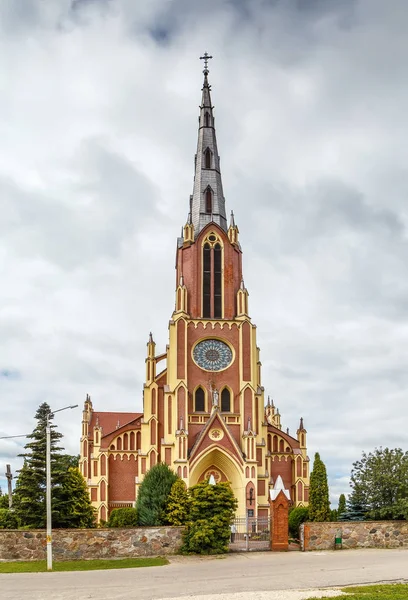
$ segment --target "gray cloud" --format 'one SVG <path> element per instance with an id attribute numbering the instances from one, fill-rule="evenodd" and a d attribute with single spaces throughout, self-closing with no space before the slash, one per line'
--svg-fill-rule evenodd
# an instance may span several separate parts
<path id="1" fill-rule="evenodd" d="M 210 73 L 227 206 L 234 209 L 244 252 L 244 272 L 263 362 L 263 384 L 281 409 L 283 426 L 295 432 L 300 415 L 306 419 L 310 456 L 318 449 L 328 467 L 332 499 L 347 491 L 351 463 L 376 445 L 404 446 L 405 436 L 408 342 L 406 113 L 407 13 L 404 0 L 394 0 L 392 10 L 380 0 L 338 1 L 209 1 L 204 5 L 181 0 L 135 3 L 131 0 L 42 2 L 5 1 L 0 4 L 0 77 L 7 82 L 7 93 L 0 98 L 2 151 L 0 157 L 0 262 L 2 269 L 0 292 L 0 369 L 20 376 L 0 378 L 0 429 L 8 434 L 31 432 L 36 408 L 44 400 L 57 407 L 80 402 L 90 393 L 98 409 L 141 410 L 146 335 L 151 328 L 160 350 L 167 344 L 167 322 L 174 305 L 174 243 L 186 216 L 191 191 L 201 77 L 198 57 L 207 49 L 214 57 Z M 80 408 L 57 420 L 68 452 L 78 452 Z M 0 442 L 0 461 L 18 469 L 22 442 Z"/>

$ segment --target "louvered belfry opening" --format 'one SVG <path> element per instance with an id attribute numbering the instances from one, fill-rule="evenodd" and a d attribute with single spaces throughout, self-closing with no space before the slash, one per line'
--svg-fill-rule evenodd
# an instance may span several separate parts
<path id="1" fill-rule="evenodd" d="M 203 293 L 203 318 L 222 318 L 222 246 L 217 242 L 212 249 L 209 243 L 205 243 L 203 249 L 203 273 L 202 277 Z"/>

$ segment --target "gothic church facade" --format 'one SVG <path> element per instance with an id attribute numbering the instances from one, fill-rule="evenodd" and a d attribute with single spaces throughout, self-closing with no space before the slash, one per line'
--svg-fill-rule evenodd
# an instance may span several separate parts
<path id="1" fill-rule="evenodd" d="M 164 352 L 158 353 L 151 333 L 147 345 L 146 370 L 142 413 L 102 412 L 95 410 L 89 395 L 84 404 L 80 450 L 80 468 L 88 484 L 91 499 L 100 520 L 106 520 L 112 508 L 134 506 L 139 486 L 148 470 L 160 461 L 166 462 L 189 487 L 213 475 L 216 481 L 230 481 L 238 502 L 238 516 L 266 517 L 269 513 L 269 491 L 280 474 L 293 504 L 307 506 L 309 489 L 309 462 L 306 446 L 306 432 L 301 418 L 295 438 L 282 429 L 280 412 L 269 399 L 265 402 L 261 378 L 260 350 L 257 345 L 256 328 L 249 315 L 248 298 L 242 271 L 242 251 L 233 214 L 227 223 L 207 65 L 205 66 L 200 111 L 194 183 L 187 221 L 177 242 L 175 308 L 169 323 L 169 343 Z"/>

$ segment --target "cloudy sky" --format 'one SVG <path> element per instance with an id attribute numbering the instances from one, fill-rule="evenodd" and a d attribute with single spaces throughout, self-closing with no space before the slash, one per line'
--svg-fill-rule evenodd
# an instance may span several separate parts
<path id="1" fill-rule="evenodd" d="M 80 408 L 55 416 L 69 453 L 78 453 L 82 401 L 89 392 L 97 410 L 140 410 L 147 336 L 152 329 L 160 353 L 167 343 L 167 324 L 174 305 L 174 262 L 176 238 L 186 218 L 192 183 L 202 71 L 198 57 L 206 50 L 214 56 L 210 73 L 227 210 L 234 209 L 244 252 L 244 272 L 263 362 L 263 384 L 281 411 L 283 425 L 295 433 L 300 415 L 305 419 L 310 457 L 318 450 L 327 466 L 333 503 L 346 491 L 352 462 L 378 445 L 407 448 L 408 356 L 408 215 L 407 200 L 408 14 L 406 0 L 208 0 L 199 3 L 188 0 L 1 0 L 0 11 L 0 436 L 27 433 L 33 429 L 35 409 L 45 400 L 55 409 L 78 402 Z M 23 440 L 0 440 L 0 484 L 5 490 L 5 463 L 17 469 Z"/>

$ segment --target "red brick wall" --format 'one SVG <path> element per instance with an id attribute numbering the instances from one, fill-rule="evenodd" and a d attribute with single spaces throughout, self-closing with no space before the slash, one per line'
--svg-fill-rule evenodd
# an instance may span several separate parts
<path id="1" fill-rule="evenodd" d="M 130 501 L 135 501 L 135 477 L 137 474 L 137 466 L 133 455 L 124 455 L 122 461 L 118 455 L 115 460 L 114 455 L 109 455 L 109 501 L 119 501 L 123 500 Z"/>
<path id="2" fill-rule="evenodd" d="M 279 461 L 279 457 L 276 456 L 271 458 L 271 475 L 275 483 L 278 475 L 281 475 L 285 488 L 290 490 L 292 487 L 292 461 L 290 457 L 282 457 L 282 461 Z"/>

